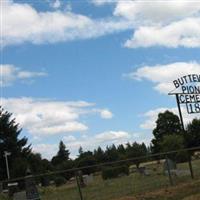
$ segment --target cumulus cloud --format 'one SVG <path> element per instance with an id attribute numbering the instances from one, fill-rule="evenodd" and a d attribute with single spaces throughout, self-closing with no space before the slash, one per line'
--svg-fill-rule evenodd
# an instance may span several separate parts
<path id="1" fill-rule="evenodd" d="M 61 7 L 61 1 L 59 0 L 54 0 L 56 1 L 52 1 L 50 5 L 52 8 L 57 9 Z"/>
<path id="2" fill-rule="evenodd" d="M 110 4 L 111 3 L 115 3 L 119 0 L 90 0 L 93 4 L 97 6 L 101 6 L 109 3 Z"/>
<path id="3" fill-rule="evenodd" d="M 117 145 L 121 144 L 125 144 L 128 142 L 132 142 L 136 140 L 139 142 L 138 137 L 142 134 L 138 133 L 132 133 L 124 131 L 118 130 L 120 131 L 116 131 L 110 130 L 111 131 L 106 131 L 101 133 L 97 133 L 97 134 L 91 137 L 89 136 L 88 135 L 82 138 L 68 138 L 64 137 L 63 140 L 68 148 L 69 148 L 71 152 L 73 157 L 76 157 L 77 153 L 78 150 L 80 146 L 86 151 L 87 150 L 92 150 L 92 151 L 99 146 L 104 149 L 107 147 L 105 146 L 109 146 L 113 144 Z"/>
<path id="4" fill-rule="evenodd" d="M 27 129 L 29 133 L 33 135 L 48 136 L 50 135 L 63 134 L 71 132 L 82 132 L 88 130 L 88 127 L 82 122 L 80 118 L 93 112 L 94 104 L 86 102 L 80 101 L 70 102 L 50 100 L 48 99 L 41 99 L 27 98 L 3 98 L 1 99 L 3 107 L 10 112 L 13 113 L 16 120 L 23 128 Z"/>
<path id="5" fill-rule="evenodd" d="M 177 107 L 169 108 L 165 107 L 167 108 L 162 107 L 164 108 L 157 108 L 149 111 L 143 114 L 143 118 L 144 117 L 146 118 L 142 124 L 139 126 L 143 129 L 152 130 L 156 127 L 156 121 L 158 117 L 158 114 L 161 113 L 166 112 L 164 111 L 168 110 L 174 113 L 179 116 L 178 109 Z M 184 121 L 184 125 L 186 125 L 190 122 L 195 118 L 199 118 L 199 114 L 191 114 L 193 115 L 188 114 L 185 106 L 183 105 L 181 108 Z"/>
<path id="6" fill-rule="evenodd" d="M 155 26 L 142 26 L 137 29 L 134 33 L 132 38 L 126 41 L 124 45 L 129 48 L 145 47 L 158 46 L 163 46 L 171 48 L 184 47 L 192 48 L 199 47 L 200 47 L 200 19 L 199 17 L 197 18 L 187 18 L 181 21 L 174 22 L 169 24 L 170 25 L 162 26 L 159 25 Z"/>
<path id="7" fill-rule="evenodd" d="M 99 146 L 100 146 L 104 149 L 108 146 L 114 144 L 116 145 L 121 144 L 125 144 L 130 141 L 134 141 L 138 137 L 139 133 L 130 133 L 123 131 L 105 131 L 107 132 L 99 133 L 97 134 L 93 137 L 86 136 L 81 138 L 77 138 L 72 135 L 64 136 L 62 139 L 65 144 L 67 149 L 69 149 L 71 154 L 70 155 L 71 158 L 75 158 L 81 145 L 84 151 L 90 150 L 92 151 Z M 49 144 L 42 143 L 34 145 L 33 144 L 33 148 L 34 152 L 39 152 L 46 158 L 51 159 L 53 155 L 55 155 L 58 150 L 58 144 Z M 45 150 L 48 149 L 48 152 Z"/>
<path id="8" fill-rule="evenodd" d="M 130 21 L 134 21 L 135 26 L 134 31 L 132 38 L 125 42 L 124 46 L 128 48 L 148 47 L 155 46 L 162 46 L 170 48 L 184 47 L 191 48 L 200 47 L 200 4 L 199 0 L 194 2 L 189 0 L 179 0 L 159 1 L 161 0 L 148 1 L 148 2 L 140 0 L 129 0 L 127 1 L 118 1 L 114 11 L 114 15 L 117 16 L 123 17 Z"/>
<path id="9" fill-rule="evenodd" d="M 58 144 L 48 144 L 40 143 L 42 144 L 38 144 L 32 145 L 33 148 L 33 152 L 38 153 L 40 153 L 43 157 L 44 158 L 49 159 L 49 161 L 52 157 L 53 156 L 57 153 L 58 149 Z"/>
<path id="10" fill-rule="evenodd" d="M 118 1 L 115 8 L 114 13 L 115 15 L 122 16 L 130 20 L 134 20 L 139 21 L 137 22 L 141 24 L 148 23 L 159 23 L 163 24 L 172 21 L 177 20 L 194 15 L 198 14 L 200 11 L 200 2 L 195 1 L 195 2 L 188 0 L 171 0 L 165 1 L 155 0 L 151 1 L 135 0 L 130 0 L 126 1 Z"/>
<path id="11" fill-rule="evenodd" d="M 95 136 L 95 140 L 96 139 L 99 141 L 104 142 L 109 141 L 113 141 L 122 139 L 126 139 L 130 138 L 130 134 L 126 132 L 122 131 L 107 131 L 109 132 L 104 132 L 99 134 Z"/>
<path id="12" fill-rule="evenodd" d="M 100 116 L 104 119 L 109 119 L 113 118 L 113 113 L 107 109 L 97 109 L 99 110 L 95 110 L 100 113 Z"/>
<path id="13" fill-rule="evenodd" d="M 70 135 L 68 136 L 64 136 L 63 139 L 64 142 L 68 143 L 76 141 L 76 138 L 74 136 Z"/>
<path id="14" fill-rule="evenodd" d="M 115 6 L 113 12 L 110 17 L 95 19 L 81 14 L 73 13 L 70 9 L 63 11 L 60 10 L 61 2 L 58 0 L 53 1 L 51 5 L 57 10 L 53 11 L 37 11 L 34 7 L 27 3 L 16 3 L 11 0 L 1 1 L 1 5 L 4 8 L 1 14 L 2 18 L 2 36 L 0 42 L 2 46 L 17 44 L 21 44 L 25 42 L 36 44 L 63 42 L 81 39 L 95 38 L 109 34 L 132 29 L 134 32 L 132 38 L 131 38 L 125 42 L 124 46 L 130 48 L 157 46 L 173 47 L 173 48 L 181 46 L 189 48 L 200 47 L 200 29 L 199 24 L 200 6 L 200 2 L 185 0 L 171 0 L 162 2 L 158 0 L 151 1 L 133 0 L 122 1 L 118 0 L 91 0 L 92 3 L 98 6 L 113 2 Z"/>
<path id="15" fill-rule="evenodd" d="M 6 1 L 1 1 L 1 5 L 3 6 L 2 17 L 2 24 L 3 22 L 2 30 L 1 45 L 4 46 L 15 44 L 20 44 L 26 42 L 30 42 L 36 44 L 47 43 L 51 43 L 75 40 L 76 39 L 84 39 L 98 37 L 103 35 L 125 30 L 129 29 L 131 25 L 130 21 L 119 19 L 112 19 L 114 18 L 96 20 L 80 14 L 76 14 L 68 11 L 62 11 L 58 10 L 51 12 L 39 12 L 29 4 L 21 3 L 15 3 L 10 0 Z"/>
<path id="16" fill-rule="evenodd" d="M 12 84 L 17 81 L 22 81 L 22 82 L 26 81 L 30 81 L 37 77 L 47 76 L 47 73 L 45 72 L 39 72 L 25 71 L 13 65 L 7 64 L 1 64 L 0 67 L 0 77 L 1 75 L 0 85 L 1 87 L 13 85 Z"/>
<path id="17" fill-rule="evenodd" d="M 173 80 L 186 75 L 187 74 L 196 74 L 194 73 L 200 74 L 200 63 L 194 62 L 176 62 L 178 63 L 173 63 L 164 65 L 148 66 L 146 66 L 139 68 L 135 71 L 125 75 L 126 77 L 137 80 L 147 80 L 152 82 L 155 84 L 154 89 L 160 92 L 161 93 L 167 94 L 174 89 Z"/>

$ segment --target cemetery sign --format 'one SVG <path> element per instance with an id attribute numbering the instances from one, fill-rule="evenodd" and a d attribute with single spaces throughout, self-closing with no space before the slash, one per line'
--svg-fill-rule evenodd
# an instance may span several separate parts
<path id="1" fill-rule="evenodd" d="M 183 121 L 180 104 L 185 104 L 187 111 L 188 114 L 193 114 L 200 113 L 200 74 L 190 74 L 179 78 L 173 81 L 174 87 L 175 85 L 175 91 L 177 92 L 170 92 L 169 95 L 174 95 L 176 96 L 177 104 L 179 111 L 180 119 L 184 130 L 184 128 Z"/>

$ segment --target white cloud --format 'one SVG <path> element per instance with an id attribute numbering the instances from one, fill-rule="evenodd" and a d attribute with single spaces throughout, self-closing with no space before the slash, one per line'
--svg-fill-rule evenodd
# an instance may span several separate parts
<path id="1" fill-rule="evenodd" d="M 50 3 L 52 4 L 50 4 L 52 8 L 57 9 L 61 7 L 61 1 L 60 0 L 56 0 L 54 1 Z"/>
<path id="2" fill-rule="evenodd" d="M 89 128 L 83 122 L 82 124 L 80 117 L 93 113 L 94 105 L 87 102 L 80 101 L 70 102 L 58 101 L 54 101 L 47 99 L 41 99 L 27 98 L 3 98 L 1 99 L 3 107 L 10 112 L 13 113 L 18 123 L 30 133 L 33 135 L 37 135 L 43 136 L 47 135 L 64 134 L 70 132 L 80 132 L 85 131 Z"/>
<path id="3" fill-rule="evenodd" d="M 130 138 L 130 134 L 126 132 L 122 131 L 106 131 L 108 132 L 104 132 L 99 134 L 95 136 L 95 140 L 96 139 L 101 142 L 113 141 L 118 140 L 124 139 L 128 139 Z"/>
<path id="4" fill-rule="evenodd" d="M 2 64 L 4 65 L 0 65 L 0 77 L 1 75 L 0 85 L 1 87 L 5 86 L 9 86 L 13 84 L 15 82 L 19 80 L 20 81 L 29 81 L 36 77 L 47 76 L 47 73 L 45 72 L 39 72 L 25 71 L 18 68 L 13 65 L 7 64 Z"/>
<path id="5" fill-rule="evenodd" d="M 156 25 L 158 26 L 142 26 L 140 27 L 134 32 L 133 37 L 125 42 L 125 47 L 131 48 L 144 47 L 159 46 L 163 46 L 171 48 L 184 47 L 191 48 L 200 47 L 200 19 L 199 17 L 197 18 L 187 18 L 181 21 L 174 22 L 168 25 L 164 26 Z"/>
<path id="6" fill-rule="evenodd" d="M 117 16 L 123 17 L 130 21 L 134 21 L 135 26 L 134 31 L 132 38 L 125 42 L 124 46 L 128 48 L 148 47 L 155 46 L 162 46 L 170 48 L 184 47 L 191 48 L 200 47 L 200 1 L 180 0 L 172 0 L 164 1 L 156 0 L 147 2 L 142 0 L 130 0 L 126 1 L 118 1 L 114 11 L 114 15 Z"/>
<path id="7" fill-rule="evenodd" d="M 53 11 L 40 12 L 29 4 L 25 3 L 15 3 L 11 0 L 1 1 L 1 5 L 3 6 L 2 17 L 2 35 L 0 43 L 3 47 L 8 45 L 19 44 L 26 42 L 37 44 L 72 41 L 73 40 L 94 38 L 121 31 L 132 29 L 134 29 L 133 37 L 125 42 L 125 47 L 131 48 L 157 46 L 173 47 L 173 48 L 181 46 L 189 48 L 200 47 L 200 23 L 199 19 L 200 11 L 200 2 L 185 0 L 177 0 L 161 1 L 157 0 L 145 2 L 141 0 L 130 0 L 126 1 L 112 0 L 92 0 L 93 3 L 98 6 L 108 3 L 114 3 L 115 7 L 113 12 L 110 18 L 106 18 L 94 19 L 84 15 L 72 13 L 70 8 L 63 11 L 59 10 L 62 3 L 58 0 L 53 1 L 52 6 L 57 9 Z"/>
<path id="8" fill-rule="evenodd" d="M 76 138 L 74 136 L 70 135 L 69 136 L 65 136 L 63 137 L 63 141 L 67 143 L 76 141 Z"/>
<path id="9" fill-rule="evenodd" d="M 167 107 L 165 108 L 159 108 L 152 110 L 149 111 L 143 114 L 143 116 L 147 119 L 139 126 L 143 129 L 147 129 L 152 130 L 156 127 L 156 121 L 158 117 L 158 114 L 161 113 L 166 112 L 164 111 L 168 110 L 174 113 L 179 116 L 178 109 L 177 107 L 171 108 L 167 108 Z M 185 106 L 183 106 L 181 107 L 184 123 L 185 126 L 195 118 L 199 118 L 199 114 L 188 114 L 186 109 Z"/>
<path id="10" fill-rule="evenodd" d="M 167 94 L 175 88 L 173 84 L 173 80 L 186 75 L 189 74 L 196 74 L 194 73 L 200 74 L 200 64 L 196 62 L 187 62 L 189 63 L 183 62 L 176 62 L 178 63 L 173 63 L 164 65 L 148 66 L 146 66 L 139 68 L 135 71 L 124 76 L 137 80 L 148 80 L 154 83 L 155 85 L 154 89 L 155 89 L 161 93 Z"/>
<path id="11" fill-rule="evenodd" d="M 114 18 L 106 19 L 94 20 L 86 16 L 70 12 L 57 10 L 52 12 L 39 12 L 29 4 L 19 3 L 15 3 L 10 0 L 1 2 L 3 8 L 2 17 L 2 21 L 3 25 L 1 41 L 0 42 L 2 46 L 5 46 L 15 44 L 20 44 L 24 42 L 30 42 L 35 44 L 48 43 L 52 43 L 64 41 L 70 41 L 76 39 L 84 39 L 98 37 L 103 35 L 125 30 L 131 28 L 131 24 L 130 21 L 119 19 L 112 19 Z"/>
<path id="12" fill-rule="evenodd" d="M 46 144 L 40 143 L 42 144 L 38 144 L 32 145 L 33 149 L 33 152 L 38 153 L 40 153 L 41 154 L 43 158 L 51 159 L 52 157 L 52 156 L 56 155 L 56 154 L 58 150 L 58 144 Z"/>
<path id="13" fill-rule="evenodd" d="M 198 1 L 182 0 L 173 0 L 163 1 L 157 0 L 147 1 L 149 2 L 142 0 L 129 0 L 125 1 L 118 1 L 115 9 L 114 14 L 118 16 L 122 16 L 130 20 L 134 20 L 141 24 L 146 23 L 161 23 L 161 24 L 176 20 L 178 20 L 187 17 L 198 14 L 200 11 L 200 2 Z"/>
<path id="14" fill-rule="evenodd" d="M 117 145 L 121 144 L 125 144 L 128 142 L 132 142 L 136 140 L 138 141 L 139 133 L 131 133 L 124 131 L 117 131 L 109 130 L 111 131 L 107 131 L 100 133 L 99 133 L 91 137 L 89 136 L 85 136 L 81 138 L 68 138 L 64 137 L 63 140 L 68 148 L 70 149 L 71 155 L 74 159 L 75 158 L 78 152 L 78 150 L 80 146 L 82 147 L 84 151 L 88 150 L 92 150 L 92 151 L 99 146 L 104 149 L 108 146 L 113 144 Z M 72 139 L 72 141 L 69 140 Z"/>
<path id="15" fill-rule="evenodd" d="M 121 144 L 125 144 L 128 142 L 133 142 L 137 140 L 137 142 L 144 142 L 149 145 L 149 141 L 145 138 L 142 137 L 144 136 L 140 133 L 131 133 L 124 131 L 114 131 L 110 130 L 112 131 L 107 131 L 102 133 L 98 133 L 92 137 L 85 135 L 83 136 L 85 137 L 77 138 L 72 135 L 64 136 L 62 139 L 66 146 L 66 148 L 70 150 L 70 157 L 72 158 L 76 158 L 80 145 L 83 149 L 85 151 L 89 150 L 92 151 L 100 146 L 103 149 L 113 144 L 117 145 Z M 40 143 L 42 144 L 33 145 L 33 150 L 36 152 L 40 152 L 43 156 L 44 157 L 50 159 L 54 155 L 55 155 L 58 150 L 58 144 L 48 144 Z M 45 150 L 48 149 L 48 152 Z"/>
<path id="16" fill-rule="evenodd" d="M 103 110 L 98 110 L 100 114 L 100 116 L 104 119 L 111 119 L 113 116 L 112 112 L 106 109 L 101 109 Z"/>
<path id="17" fill-rule="evenodd" d="M 101 6 L 109 3 L 115 3 L 119 0 L 90 0 L 93 4 L 97 6 Z"/>

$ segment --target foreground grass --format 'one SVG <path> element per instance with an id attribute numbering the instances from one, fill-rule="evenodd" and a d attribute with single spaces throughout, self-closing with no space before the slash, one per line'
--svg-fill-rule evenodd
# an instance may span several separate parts
<path id="1" fill-rule="evenodd" d="M 82 189 L 82 193 L 84 200 L 108 200 L 117 199 L 122 197 L 129 196 L 139 195 L 145 193 L 149 193 L 158 190 L 162 188 L 169 188 L 169 184 L 170 185 L 168 176 L 164 175 L 163 172 L 162 164 L 159 166 L 154 163 L 150 163 L 147 169 L 151 169 L 151 172 L 149 176 L 143 176 L 137 173 L 129 174 L 131 175 L 109 180 L 102 180 L 101 176 L 95 176 L 93 183 L 86 187 Z M 75 183 L 70 185 L 66 185 L 58 188 L 53 187 L 43 188 L 41 191 L 41 195 L 43 200 L 80 200 L 80 197 Z M 175 185 L 180 185 L 178 184 L 187 182 L 191 180 L 190 174 L 179 177 L 173 175 L 173 181 Z M 196 177 L 199 177 L 198 171 L 200 171 L 200 161 L 194 161 L 193 164 L 194 173 Z M 182 170 L 188 170 L 188 163 L 178 164 L 178 168 Z M 194 192 L 189 194 L 195 194 Z"/>
<path id="2" fill-rule="evenodd" d="M 169 180 L 168 176 L 164 175 L 162 165 L 158 165 L 154 163 L 150 163 L 146 166 L 150 171 L 150 176 L 144 176 L 137 173 L 133 173 L 128 176 L 124 176 L 119 178 L 108 180 L 102 180 L 100 175 L 95 176 L 94 180 L 91 184 L 82 189 L 83 200 L 113 200 L 122 198 L 122 200 L 126 200 L 125 196 L 130 196 L 132 200 L 134 196 L 142 200 L 178 200 L 193 194 L 198 194 L 199 190 L 200 184 L 197 180 L 191 182 L 191 178 L 189 174 L 181 177 L 173 176 L 173 183 L 178 186 L 170 187 Z M 64 185 L 60 187 L 51 186 L 49 187 L 39 189 L 42 200 L 80 200 L 79 193 L 75 182 L 73 183 Z M 194 161 L 193 164 L 194 173 L 196 178 L 199 179 L 200 172 L 200 161 Z M 188 170 L 188 163 L 178 164 L 178 168 L 184 170 Z M 186 183 L 189 184 L 188 188 L 181 184 Z M 4 197 L 0 196 L 0 200 L 8 200 Z M 183 188 L 179 190 L 179 184 Z M 194 200 L 192 199 L 183 199 L 186 200 Z M 174 194 L 170 196 L 171 192 Z"/>
<path id="3" fill-rule="evenodd" d="M 150 192 L 145 193 L 141 195 L 137 195 L 130 197 L 125 197 L 115 200 L 199 200 L 200 198 L 200 193 L 199 189 L 200 185 L 200 181 L 192 181 L 192 182 L 180 184 L 180 185 L 173 187 L 169 187 L 164 189 L 160 189 L 156 191 Z"/>
<path id="4" fill-rule="evenodd" d="M 0 200 L 9 200 L 9 199 L 6 195 L 0 194 Z"/>

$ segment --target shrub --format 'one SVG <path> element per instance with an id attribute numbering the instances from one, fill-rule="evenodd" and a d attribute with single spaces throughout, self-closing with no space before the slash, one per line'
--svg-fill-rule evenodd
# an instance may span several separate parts
<path id="1" fill-rule="evenodd" d="M 43 187 L 46 187 L 50 185 L 50 177 L 44 176 L 40 178 L 40 181 Z"/>
<path id="2" fill-rule="evenodd" d="M 62 185 L 66 183 L 66 179 L 64 177 L 60 176 L 56 177 L 55 176 L 54 182 L 55 180 L 55 184 L 57 187 Z"/>
<path id="3" fill-rule="evenodd" d="M 189 156 L 187 151 L 181 151 L 183 152 L 178 152 L 176 155 L 176 162 L 179 163 L 188 162 Z"/>
<path id="4" fill-rule="evenodd" d="M 102 177 L 104 180 L 108 179 L 120 177 L 118 176 L 123 175 L 129 175 L 129 170 L 128 166 L 124 165 L 123 166 L 111 167 L 106 167 L 102 169 Z"/>
<path id="5" fill-rule="evenodd" d="M 81 158 L 78 162 L 78 166 L 76 167 L 82 168 L 80 167 L 85 167 L 94 165 L 96 164 L 96 160 L 92 157 L 94 156 L 87 156 L 83 158 Z M 88 168 L 82 169 L 82 172 L 85 176 L 86 174 L 89 175 L 95 172 L 96 171 L 96 167 L 91 167 L 93 168 Z"/>

